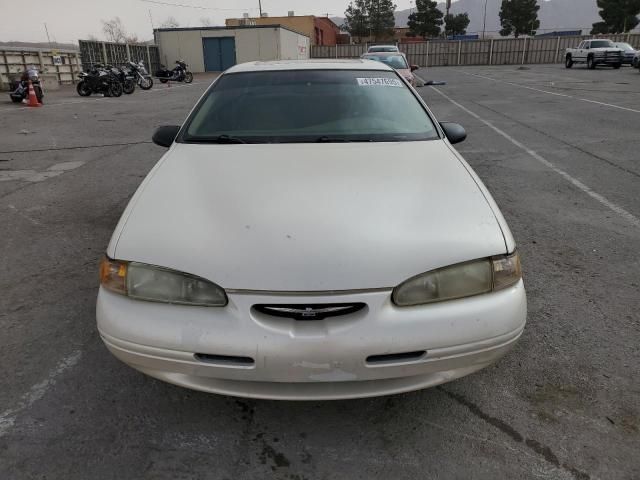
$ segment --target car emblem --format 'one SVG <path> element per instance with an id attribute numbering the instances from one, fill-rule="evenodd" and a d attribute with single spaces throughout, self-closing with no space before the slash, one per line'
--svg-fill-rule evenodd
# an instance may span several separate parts
<path id="1" fill-rule="evenodd" d="M 342 304 L 285 304 L 255 305 L 254 307 L 258 312 L 274 316 L 292 318 L 298 320 L 321 320 L 325 318 L 345 315 L 356 312 L 366 306 L 362 303 L 346 303 Z"/>

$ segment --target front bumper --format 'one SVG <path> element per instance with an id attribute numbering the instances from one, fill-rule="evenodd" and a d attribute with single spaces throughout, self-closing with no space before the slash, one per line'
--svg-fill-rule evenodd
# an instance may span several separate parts
<path id="1" fill-rule="evenodd" d="M 623 57 L 618 55 L 614 56 L 608 55 L 607 56 L 601 55 L 595 55 L 594 58 L 595 63 L 598 64 L 614 65 L 623 63 Z"/>
<path id="2" fill-rule="evenodd" d="M 393 394 L 432 386 L 461 377 L 487 366 L 505 354 L 522 334 L 526 318 L 526 301 L 524 287 L 521 281 L 517 286 L 499 292 L 425 306 L 398 308 L 391 303 L 389 291 L 381 291 L 323 296 L 280 295 L 253 293 L 229 293 L 229 305 L 223 308 L 188 307 L 137 301 L 100 289 L 97 307 L 98 328 L 105 344 L 117 358 L 148 375 L 185 387 L 209 392 L 246 397 L 297 400 L 353 398 Z M 337 303 L 363 302 L 367 307 L 352 314 L 313 321 L 302 321 L 266 315 L 255 310 L 252 305 L 268 303 Z M 370 356 L 424 351 L 422 355 L 379 362 L 370 361 Z M 245 358 L 252 362 L 234 362 L 219 358 L 201 360 L 197 354 Z"/>

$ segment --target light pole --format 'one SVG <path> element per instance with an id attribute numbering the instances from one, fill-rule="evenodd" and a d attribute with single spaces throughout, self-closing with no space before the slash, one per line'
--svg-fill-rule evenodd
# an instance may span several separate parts
<path id="1" fill-rule="evenodd" d="M 487 6 L 488 0 L 485 0 L 484 9 L 483 28 L 483 33 L 482 38 L 484 41 L 486 34 L 486 24 Z"/>

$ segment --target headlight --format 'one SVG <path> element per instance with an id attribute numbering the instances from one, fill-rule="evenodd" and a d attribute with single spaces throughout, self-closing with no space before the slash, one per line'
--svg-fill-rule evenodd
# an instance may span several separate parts
<path id="1" fill-rule="evenodd" d="M 105 256 L 101 262 L 100 271 L 100 280 L 103 287 L 113 292 L 142 300 L 184 305 L 209 306 L 225 306 L 227 302 L 226 293 L 222 288 L 200 277 L 160 267 L 134 262 L 125 262 L 111 259 Z"/>
<path id="2" fill-rule="evenodd" d="M 517 252 L 511 254 L 457 264 L 428 272 L 409 279 L 395 288 L 392 295 L 393 302 L 398 306 L 413 306 L 472 296 L 506 288 L 517 283 L 521 277 L 520 261 Z"/>

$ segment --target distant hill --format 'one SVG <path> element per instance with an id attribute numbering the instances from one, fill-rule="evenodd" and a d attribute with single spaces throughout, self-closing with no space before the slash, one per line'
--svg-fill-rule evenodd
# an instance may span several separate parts
<path id="1" fill-rule="evenodd" d="M 22 48 L 26 49 L 35 48 L 49 49 L 72 50 L 78 50 L 78 45 L 73 43 L 39 42 L 32 42 L 10 41 L 5 42 L 0 42 L 0 48 L 3 47 Z"/>
<path id="2" fill-rule="evenodd" d="M 593 23 L 601 20 L 599 16 L 596 1 L 574 0 L 550 0 L 541 3 L 541 8 L 539 12 L 539 18 L 541 22 L 540 32 L 559 30 L 590 29 Z M 467 12 L 471 21 L 467 31 L 471 33 L 483 32 L 484 1 L 476 0 L 459 0 L 452 3 L 451 13 L 455 14 Z M 502 0 L 488 0 L 487 7 L 487 15 L 486 32 L 496 33 L 500 30 L 499 13 Z M 395 11 L 396 26 L 405 28 L 411 9 Z M 335 17 L 331 19 L 340 26 L 345 22 L 343 17 Z M 445 11 L 445 3 L 441 2 L 438 6 L 440 10 Z"/>

